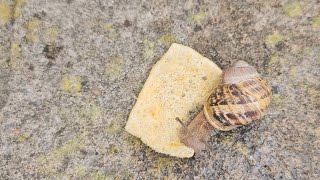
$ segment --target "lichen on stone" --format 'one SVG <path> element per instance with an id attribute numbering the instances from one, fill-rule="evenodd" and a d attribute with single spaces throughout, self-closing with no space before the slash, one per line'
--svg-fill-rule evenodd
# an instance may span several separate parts
<path id="1" fill-rule="evenodd" d="M 315 127 L 311 126 L 309 127 L 308 128 L 308 132 L 309 132 L 313 135 L 317 137 L 320 137 L 320 127 Z"/>
<path id="2" fill-rule="evenodd" d="M 54 26 L 50 27 L 45 30 L 45 34 L 48 41 L 48 42 L 52 43 L 56 41 L 58 36 L 59 36 L 60 30 L 58 26 Z"/>
<path id="3" fill-rule="evenodd" d="M 159 38 L 158 42 L 164 45 L 168 46 L 175 42 L 177 42 L 176 36 L 170 33 L 168 33 L 163 35 Z"/>
<path id="4" fill-rule="evenodd" d="M 72 114 L 73 109 L 69 108 L 66 108 L 63 107 L 59 108 L 57 113 L 61 120 L 66 121 L 70 119 L 72 117 L 73 113 Z"/>
<path id="5" fill-rule="evenodd" d="M 115 29 L 113 29 L 113 25 L 109 23 L 106 23 L 102 25 L 102 26 L 106 33 L 107 32 L 111 32 Z"/>
<path id="6" fill-rule="evenodd" d="M 143 56 L 144 60 L 149 60 L 153 58 L 155 54 L 155 43 L 152 41 L 150 41 L 146 39 L 143 42 Z"/>
<path id="7" fill-rule="evenodd" d="M 26 0 L 14 0 L 13 16 L 14 19 L 18 18 L 21 14 L 21 10 L 22 6 L 26 3 Z"/>
<path id="8" fill-rule="evenodd" d="M 109 180 L 113 179 L 113 177 L 108 175 L 107 173 L 102 170 L 98 170 L 98 171 L 93 172 L 89 175 L 90 179 L 99 180 L 107 180 L 111 179 Z"/>
<path id="9" fill-rule="evenodd" d="M 122 73 L 124 69 L 124 62 L 122 58 L 116 55 L 112 56 L 108 60 L 105 67 L 105 74 L 110 80 L 114 80 L 118 78 L 119 78 Z"/>
<path id="10" fill-rule="evenodd" d="M 313 85 L 314 86 L 310 85 L 312 86 L 308 85 L 305 85 L 305 89 L 309 100 L 310 100 L 310 105 L 314 105 L 315 107 L 319 107 L 320 105 L 319 98 L 320 100 L 320 87 L 317 87 Z"/>
<path id="11" fill-rule="evenodd" d="M 233 144 L 233 140 L 235 135 L 233 134 L 226 134 L 222 139 L 222 143 L 226 145 L 232 145 Z"/>
<path id="12" fill-rule="evenodd" d="M 286 109 L 283 103 L 285 103 L 285 101 L 284 97 L 279 94 L 274 94 L 272 98 L 272 102 L 275 104 L 275 108 L 279 110 L 284 110 Z"/>
<path id="13" fill-rule="evenodd" d="M 73 174 L 76 178 L 80 178 L 83 177 L 86 173 L 87 169 L 86 166 L 79 164 L 75 166 L 75 167 L 71 173 L 72 176 Z"/>
<path id="14" fill-rule="evenodd" d="M 0 3 L 0 25 L 1 25 L 5 24 L 10 21 L 12 16 L 11 14 L 11 10 L 9 5 L 5 3 Z"/>
<path id="15" fill-rule="evenodd" d="M 20 143 L 22 143 L 30 139 L 31 135 L 28 133 L 26 132 L 21 134 L 17 137 L 17 141 Z"/>
<path id="16" fill-rule="evenodd" d="M 11 7 L 8 3 L 6 3 L 10 1 L 0 1 L 0 25 L 3 25 L 9 22 L 9 21 L 13 21 L 21 15 L 21 9 L 24 4 L 25 4 L 25 0 L 13 0 Z"/>
<path id="17" fill-rule="evenodd" d="M 319 28 L 320 26 L 320 14 L 319 16 L 313 17 L 312 22 L 312 26 L 315 28 Z"/>
<path id="18" fill-rule="evenodd" d="M 172 158 L 164 157 L 159 157 L 155 163 L 156 166 L 161 169 L 161 168 L 170 166 L 170 164 L 171 166 L 174 160 Z"/>
<path id="19" fill-rule="evenodd" d="M 38 29 L 40 24 L 40 20 L 39 19 L 34 17 L 35 18 L 33 18 L 27 22 L 26 22 L 24 26 L 27 30 L 32 31 L 34 31 Z"/>
<path id="20" fill-rule="evenodd" d="M 101 22 L 100 20 L 99 25 L 101 31 L 102 29 L 102 31 L 108 38 L 113 39 L 117 38 L 120 35 L 118 31 L 115 27 L 114 24 L 110 23 Z"/>
<path id="21" fill-rule="evenodd" d="M 66 157 L 70 156 L 80 150 L 85 148 L 85 144 L 84 139 L 86 135 L 84 134 L 79 134 L 60 147 L 47 154 L 41 156 L 37 158 L 39 172 L 50 175 L 53 175 L 57 173 L 57 165 L 62 162 L 62 160 Z"/>
<path id="22" fill-rule="evenodd" d="M 272 34 L 267 36 L 265 40 L 268 47 L 275 47 L 278 43 L 284 39 L 284 38 L 279 32 L 275 32 Z"/>
<path id="23" fill-rule="evenodd" d="M 200 24 L 208 15 L 208 13 L 203 11 L 200 12 L 195 14 L 194 14 L 190 16 L 190 20 L 196 23 Z"/>
<path id="24" fill-rule="evenodd" d="M 107 125 L 106 130 L 106 134 L 108 135 L 112 135 L 116 134 L 120 132 L 122 128 L 121 127 L 120 122 L 124 122 L 126 114 L 123 112 L 119 112 L 114 114 L 116 115 L 112 118 L 111 117 L 111 122 Z"/>
<path id="25" fill-rule="evenodd" d="M 27 32 L 26 33 L 26 37 L 25 35 L 27 42 L 34 43 L 38 41 L 39 40 L 38 38 L 37 31 L 40 25 L 40 20 L 37 18 L 33 18 L 24 24 L 24 28 L 25 28 Z"/>
<path id="26" fill-rule="evenodd" d="M 298 75 L 299 71 L 299 66 L 295 66 L 291 67 L 291 68 L 289 72 L 290 74 L 290 78 L 293 80 L 295 80 L 295 77 Z"/>
<path id="27" fill-rule="evenodd" d="M 62 80 L 62 84 L 63 90 L 64 90 L 71 93 L 71 94 L 75 94 L 80 92 L 81 90 L 81 77 L 79 76 L 73 76 L 65 75 Z"/>
<path id="28" fill-rule="evenodd" d="M 295 1 L 291 2 L 290 2 L 286 4 L 283 7 L 283 11 L 284 9 L 285 14 L 291 17 L 295 17 L 301 14 L 302 12 L 302 7 L 299 2 Z"/>
<path id="29" fill-rule="evenodd" d="M 270 57 L 269 64 L 271 65 L 278 64 L 280 61 L 279 56 L 275 54 L 274 54 Z"/>
<path id="30" fill-rule="evenodd" d="M 248 147 L 244 144 L 241 142 L 236 142 L 235 145 L 235 147 L 243 156 L 248 157 L 249 151 Z"/>
<path id="31" fill-rule="evenodd" d="M 89 121 L 94 122 L 98 119 L 102 117 L 103 111 L 101 107 L 94 102 L 88 102 L 83 105 L 82 105 L 80 109 L 79 114 L 81 118 L 88 122 Z"/>
<path id="32" fill-rule="evenodd" d="M 13 70 L 17 70 L 21 68 L 22 66 L 22 54 L 21 45 L 19 43 L 13 42 L 12 41 L 10 50 L 11 56 L 9 63 L 9 67 Z"/>
<path id="33" fill-rule="evenodd" d="M 122 128 L 117 124 L 119 123 L 117 123 L 113 121 L 112 121 L 106 129 L 106 134 L 113 135 L 111 134 L 115 134 L 119 132 L 120 132 L 120 128 Z"/>
<path id="34" fill-rule="evenodd" d="M 120 147 L 115 145 L 111 147 L 108 151 L 108 155 L 112 157 L 113 156 L 117 154 L 118 152 L 119 154 L 120 148 Z"/>
<path id="35" fill-rule="evenodd" d="M 144 145 L 142 141 L 138 138 L 131 135 L 129 135 L 126 133 L 123 134 L 125 142 L 129 145 L 127 146 L 138 148 L 136 147 L 140 147 Z"/>

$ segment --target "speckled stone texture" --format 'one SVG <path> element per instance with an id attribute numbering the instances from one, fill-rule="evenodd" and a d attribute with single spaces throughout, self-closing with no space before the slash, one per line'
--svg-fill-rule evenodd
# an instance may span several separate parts
<path id="1" fill-rule="evenodd" d="M 0 179 L 200 179 L 317 179 L 320 175 L 320 111 L 319 95 L 320 85 L 320 4 L 319 0 L 285 1 L 255 1 L 251 0 L 237 1 L 165 1 L 157 0 L 149 1 L 57 0 L 53 1 L 37 0 L 0 0 Z M 209 142 L 214 151 L 204 151 L 189 159 L 179 159 L 156 153 L 124 130 L 125 123 L 138 94 L 141 90 L 151 68 L 167 50 L 172 42 L 180 43 L 191 47 L 224 68 L 237 60 L 245 60 L 256 67 L 272 86 L 274 95 L 272 104 L 266 116 L 260 121 L 230 132 L 213 132 Z M 195 113 L 199 110 L 190 110 L 190 119 Z"/>

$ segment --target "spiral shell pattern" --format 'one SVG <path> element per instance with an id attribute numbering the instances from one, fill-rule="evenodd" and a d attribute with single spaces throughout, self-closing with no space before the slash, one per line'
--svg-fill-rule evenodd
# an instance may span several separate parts
<path id="1" fill-rule="evenodd" d="M 226 131 L 242 125 L 245 125 L 253 121 L 260 119 L 270 103 L 272 97 L 271 88 L 265 80 L 263 80 L 254 67 L 243 61 L 237 61 L 234 65 L 223 72 L 221 83 L 209 97 L 204 106 L 204 112 L 207 119 L 211 125 L 221 130 Z"/>

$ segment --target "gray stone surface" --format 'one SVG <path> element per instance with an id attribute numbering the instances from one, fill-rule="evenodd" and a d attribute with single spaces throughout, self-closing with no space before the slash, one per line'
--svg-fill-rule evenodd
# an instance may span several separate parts
<path id="1" fill-rule="evenodd" d="M 111 1 L 57 0 L 53 1 L 37 0 L 0 0 L 0 173 L 0 179 L 193 179 L 317 179 L 320 175 L 320 121 L 319 117 L 320 61 L 320 2 L 316 0 L 290 1 L 191 1 Z M 126 120 L 138 94 L 151 68 L 164 53 L 172 42 L 188 45 L 213 61 L 223 68 L 240 59 L 250 62 L 263 74 L 273 87 L 274 98 L 271 107 L 263 120 L 230 132 L 214 132 L 209 143 L 214 148 L 212 152 L 204 151 L 189 159 L 179 159 L 156 153 L 123 130 Z"/>

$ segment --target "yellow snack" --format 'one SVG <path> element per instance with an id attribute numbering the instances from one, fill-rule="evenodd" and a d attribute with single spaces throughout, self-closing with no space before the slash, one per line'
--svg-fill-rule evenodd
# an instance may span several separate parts
<path id="1" fill-rule="evenodd" d="M 180 118 L 184 122 L 188 121 L 188 112 L 195 109 L 197 105 L 202 105 L 211 92 L 220 82 L 221 69 L 214 63 L 189 47 L 174 43 L 160 60 L 153 67 L 147 79 L 131 112 L 125 128 L 129 133 L 140 138 L 143 142 L 156 151 L 162 153 L 178 157 L 192 157 L 195 151 L 181 143 L 178 136 L 178 131 L 181 127 L 180 123 L 176 121 L 176 117 Z"/>

